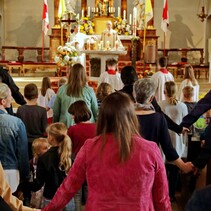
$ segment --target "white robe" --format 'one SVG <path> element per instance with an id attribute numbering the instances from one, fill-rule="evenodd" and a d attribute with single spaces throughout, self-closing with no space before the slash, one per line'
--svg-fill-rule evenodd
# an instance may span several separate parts
<path id="1" fill-rule="evenodd" d="M 77 52 L 78 54 L 77 61 L 74 61 L 80 63 L 84 66 L 85 69 L 86 67 L 86 57 L 85 53 L 81 53 L 81 50 L 84 50 L 84 45 L 86 41 L 89 37 L 87 35 L 80 32 L 76 33 L 73 33 L 70 37 L 70 44 L 75 47 L 76 47 Z"/>
<path id="2" fill-rule="evenodd" d="M 183 91 L 182 91 L 184 87 L 189 86 L 193 87 L 194 91 L 193 101 L 196 102 L 198 102 L 199 98 L 199 88 L 200 88 L 198 84 L 194 86 L 193 86 L 192 82 L 188 79 L 186 79 L 182 81 L 179 87 L 177 95 L 178 100 L 183 101 Z"/>
<path id="3" fill-rule="evenodd" d="M 165 100 L 164 89 L 165 82 L 170 81 L 174 81 L 174 77 L 173 76 L 170 72 L 166 73 L 164 73 L 160 71 L 159 71 L 154 74 L 153 74 L 151 78 L 154 82 L 156 87 L 155 93 L 155 97 L 158 102 L 164 100 Z"/>
<path id="4" fill-rule="evenodd" d="M 103 40 L 103 47 L 106 48 L 107 46 L 106 42 L 109 41 L 110 45 L 111 48 L 115 48 L 116 46 L 116 42 L 118 43 L 118 47 L 123 47 L 123 46 L 119 37 L 116 31 L 112 29 L 109 30 L 107 29 L 103 31 L 101 37 L 102 42 Z"/>
<path id="5" fill-rule="evenodd" d="M 113 90 L 119 90 L 123 88 L 124 84 L 122 82 L 121 78 L 120 73 L 116 72 L 116 74 L 115 75 L 111 74 L 108 74 L 107 70 L 106 72 L 101 73 L 100 78 L 98 84 L 99 85 L 103 82 L 109 83 L 112 86 Z"/>

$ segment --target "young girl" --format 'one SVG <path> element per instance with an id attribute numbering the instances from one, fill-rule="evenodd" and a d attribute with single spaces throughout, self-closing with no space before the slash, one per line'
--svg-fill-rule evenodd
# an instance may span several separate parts
<path id="1" fill-rule="evenodd" d="M 188 113 L 187 107 L 184 103 L 177 100 L 176 98 L 176 94 L 177 88 L 175 82 L 171 81 L 167 81 L 169 82 L 165 82 L 164 91 L 164 95 L 165 93 L 166 100 L 160 101 L 159 104 L 163 112 L 171 118 L 174 122 L 178 124 L 182 121 L 183 117 L 187 115 Z M 170 164 L 172 163 L 167 163 L 166 166 L 167 174 L 169 182 L 169 194 L 172 201 L 175 199 L 175 192 L 178 179 L 179 175 L 179 169 L 177 166 Z M 184 154 L 186 149 L 187 149 L 186 145 L 187 139 L 182 134 L 178 135 L 178 134 L 170 130 L 169 129 L 169 133 L 171 138 L 172 144 L 176 150 L 180 158 L 185 156 Z"/>
<path id="2" fill-rule="evenodd" d="M 112 91 L 112 87 L 109 83 L 103 82 L 98 86 L 96 93 L 97 100 L 98 104 L 98 108 L 100 108 L 101 102 L 103 101 L 105 97 L 112 93 L 113 89 Z"/>
<path id="3" fill-rule="evenodd" d="M 76 156 L 80 149 L 84 144 L 87 139 L 95 137 L 96 133 L 96 124 L 89 121 L 91 117 L 91 113 L 85 102 L 81 100 L 80 100 L 70 105 L 68 111 L 72 116 L 73 120 L 74 118 L 75 125 L 69 127 L 68 131 L 68 135 L 69 135 L 72 141 L 73 145 L 72 149 L 73 155 L 74 160 Z M 81 203 L 81 197 L 82 199 L 82 204 L 86 204 L 87 194 L 87 186 L 86 182 L 85 182 L 82 187 L 82 193 L 81 190 L 76 194 L 74 198 L 75 200 L 75 204 L 76 210 L 74 211 L 80 211 Z"/>
<path id="4" fill-rule="evenodd" d="M 45 138 L 38 138 L 33 141 L 32 145 L 33 159 L 30 160 L 30 167 L 31 177 L 31 181 L 34 181 L 36 178 L 36 174 L 37 164 L 39 157 L 45 153 L 49 148 L 49 144 L 47 139 Z M 31 207 L 37 208 L 41 208 L 42 197 L 43 193 L 43 186 L 41 189 L 36 192 L 33 192 L 32 194 L 30 203 Z"/>
<path id="5" fill-rule="evenodd" d="M 199 100 L 199 86 L 198 82 L 195 77 L 193 67 L 190 65 L 186 65 L 184 71 L 184 79 L 181 83 L 179 88 L 177 96 L 178 96 L 178 100 L 183 101 L 184 97 L 183 99 L 183 93 L 182 91 L 185 86 L 192 86 L 194 89 L 193 101 L 196 102 Z"/>
<path id="6" fill-rule="evenodd" d="M 51 146 L 51 148 L 39 158 L 37 165 L 36 180 L 30 184 L 31 190 L 36 191 L 40 189 L 40 188 L 44 186 L 43 197 L 43 205 L 45 206 L 50 202 L 59 186 L 65 178 L 71 166 L 71 140 L 67 134 L 67 130 L 66 126 L 62 123 L 55 123 L 48 126 L 46 131 L 48 135 L 48 141 Z M 64 210 L 74 210 L 74 203 L 72 199 L 68 204 Z"/>
<path id="7" fill-rule="evenodd" d="M 51 99 L 55 94 L 55 93 L 51 87 L 51 85 L 50 78 L 48 77 L 43 77 L 41 88 L 38 98 L 37 103 L 38 105 L 43 107 L 46 108 L 47 108 L 48 104 Z M 48 109 L 47 116 L 49 118 L 51 118 L 53 115 L 52 109 L 50 109 L 49 111 Z"/>

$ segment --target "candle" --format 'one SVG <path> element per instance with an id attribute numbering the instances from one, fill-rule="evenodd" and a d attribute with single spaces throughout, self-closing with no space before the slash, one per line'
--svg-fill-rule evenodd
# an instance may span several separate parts
<path id="1" fill-rule="evenodd" d="M 109 49 L 110 47 L 110 42 L 108 41 L 106 41 L 106 48 Z"/>
<path id="2" fill-rule="evenodd" d="M 111 7 L 109 7 L 109 13 L 111 13 Z"/>
<path id="3" fill-rule="evenodd" d="M 76 19 L 79 19 L 80 18 L 79 13 L 78 13 L 76 17 Z"/>
<path id="4" fill-rule="evenodd" d="M 87 40 L 87 49 L 90 50 L 90 40 Z"/>
<path id="5" fill-rule="evenodd" d="M 87 16 L 90 17 L 90 7 L 88 7 Z"/>
<path id="6" fill-rule="evenodd" d="M 82 8 L 82 11 L 81 16 L 84 17 L 84 10 Z"/>
<path id="7" fill-rule="evenodd" d="M 100 47 L 102 51 L 103 49 L 103 41 L 100 41 Z"/>
<path id="8" fill-rule="evenodd" d="M 117 39 L 115 42 L 115 47 L 117 51 L 119 44 L 118 40 Z"/>
<path id="9" fill-rule="evenodd" d="M 129 23 L 131 26 L 132 22 L 132 14 L 130 14 L 129 17 Z"/>
<path id="10" fill-rule="evenodd" d="M 123 18 L 125 21 L 126 17 L 126 10 L 124 10 L 123 13 Z"/>
<path id="11" fill-rule="evenodd" d="M 118 7 L 118 17 L 120 17 L 120 7 Z"/>
<path id="12" fill-rule="evenodd" d="M 113 7 L 113 12 L 115 12 L 115 7 Z"/>

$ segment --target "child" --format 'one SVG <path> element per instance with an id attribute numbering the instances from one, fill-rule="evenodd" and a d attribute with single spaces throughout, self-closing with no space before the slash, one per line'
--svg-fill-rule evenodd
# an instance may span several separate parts
<path id="1" fill-rule="evenodd" d="M 31 190 L 34 191 L 40 190 L 44 185 L 43 198 L 43 206 L 46 206 L 50 202 L 54 195 L 56 191 L 60 185 L 66 177 L 69 170 L 71 166 L 71 140 L 67 134 L 67 130 L 66 126 L 62 123 L 54 123 L 49 126 L 46 130 L 48 137 L 48 141 L 51 147 L 47 152 L 40 156 L 37 165 L 36 175 L 36 179 L 29 185 Z M 74 210 L 74 203 L 72 199 L 66 207 L 69 210 Z"/>
<path id="2" fill-rule="evenodd" d="M 112 93 L 113 90 L 112 89 L 111 85 L 105 82 L 104 82 L 100 84 L 97 89 L 96 94 L 98 104 L 98 108 L 100 108 L 101 103 L 104 99 L 105 97 Z"/>
<path id="3" fill-rule="evenodd" d="M 38 98 L 37 103 L 38 105 L 43 107 L 45 108 L 47 107 L 50 100 L 55 94 L 55 93 L 51 87 L 50 78 L 48 77 L 43 77 L 41 88 Z M 53 114 L 52 109 L 51 109 L 47 111 L 47 117 L 50 118 L 54 115 Z"/>
<path id="4" fill-rule="evenodd" d="M 177 96 L 180 101 L 184 101 L 183 98 L 183 88 L 186 86 L 192 86 L 194 90 L 193 93 L 193 101 L 196 102 L 199 100 L 199 86 L 198 82 L 195 77 L 193 67 L 190 65 L 186 65 L 184 71 L 184 80 L 181 82 Z"/>
<path id="5" fill-rule="evenodd" d="M 24 123 L 26 127 L 28 141 L 28 145 L 29 159 L 32 159 L 32 143 L 35 138 L 43 137 L 47 126 L 47 116 L 46 109 L 42 107 L 37 105 L 38 91 L 38 89 L 36 85 L 32 83 L 25 85 L 24 92 L 24 96 L 27 102 L 26 105 L 24 105 L 20 106 L 17 110 L 17 117 L 19 117 Z"/>
<path id="6" fill-rule="evenodd" d="M 167 115 L 175 122 L 178 124 L 182 121 L 183 117 L 187 115 L 188 111 L 186 105 L 182 102 L 181 102 L 176 99 L 176 95 L 177 87 L 174 81 L 167 81 L 169 82 L 165 82 L 164 88 L 165 86 L 164 92 L 166 100 L 160 101 L 159 104 L 163 112 Z M 176 166 L 170 163 L 166 163 L 166 168 L 169 184 L 169 194 L 171 201 L 175 201 L 175 193 L 179 176 L 179 168 Z M 185 155 L 186 149 L 186 142 L 187 142 L 186 138 L 183 134 L 179 135 L 173 131 L 169 130 L 169 133 L 171 138 L 172 144 L 180 157 L 185 157 L 188 155 Z"/>
<path id="7" fill-rule="evenodd" d="M 76 157 L 78 152 L 83 145 L 87 139 L 95 137 L 96 133 L 96 124 L 94 123 L 89 122 L 89 121 L 91 117 L 91 113 L 87 106 L 85 102 L 81 100 L 80 100 L 70 105 L 68 111 L 72 116 L 73 117 L 76 124 L 77 125 L 70 126 L 68 130 L 68 134 L 70 137 L 72 141 L 73 145 L 73 151 L 72 149 L 73 155 L 73 159 Z M 75 201 L 76 211 L 80 211 L 81 201 L 81 194 L 82 194 L 82 203 L 84 204 L 86 203 L 87 193 L 87 186 L 86 182 L 85 182 L 82 187 L 82 193 L 81 193 L 81 189 L 74 197 Z"/>
<path id="8" fill-rule="evenodd" d="M 36 179 L 36 175 L 37 163 L 40 156 L 46 152 L 49 148 L 49 144 L 47 139 L 45 138 L 38 138 L 33 141 L 32 145 L 33 159 L 30 160 L 30 168 L 31 176 L 30 181 L 34 181 Z M 41 189 L 35 192 L 32 192 L 32 194 L 30 202 L 31 207 L 37 208 L 41 208 L 42 197 L 43 191 L 43 186 Z"/>
<path id="9" fill-rule="evenodd" d="M 117 63 L 118 63 L 116 59 L 110 58 L 112 59 L 108 59 L 106 62 L 107 71 L 103 72 L 100 76 L 99 83 L 100 84 L 103 82 L 109 83 L 112 87 L 114 90 L 118 90 L 122 89 L 124 85 L 123 84 L 121 80 L 120 73 L 117 72 Z"/>

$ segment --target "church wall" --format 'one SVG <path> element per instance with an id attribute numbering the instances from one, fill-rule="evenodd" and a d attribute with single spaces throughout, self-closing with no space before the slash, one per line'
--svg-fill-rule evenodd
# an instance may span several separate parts
<path id="1" fill-rule="evenodd" d="M 37 47 L 42 45 L 41 26 L 41 21 L 43 4 L 43 0 L 20 0 L 16 1 L 12 0 L 0 0 L 0 20 L 2 20 L 1 14 L 3 2 L 4 4 L 4 8 L 3 15 L 5 23 L 4 32 L 0 31 L 0 36 L 2 39 L 2 32 L 5 36 L 2 40 L 2 45 L 27 46 L 33 46 Z M 166 39 L 166 48 L 184 48 L 189 47 L 204 48 L 206 42 L 204 34 L 206 20 L 203 24 L 197 17 L 199 0 L 171 0 L 169 3 L 170 24 Z M 157 35 L 159 36 L 158 43 L 159 48 L 164 48 L 164 42 L 163 33 L 160 27 L 163 4 L 163 0 L 156 0 L 154 3 L 154 25 L 157 30 Z M 54 5 L 53 1 L 48 1 L 50 23 L 50 27 L 52 27 L 54 23 Z M 133 2 L 135 1 L 128 1 L 127 17 L 132 10 Z M 46 37 L 44 46 L 49 47 L 49 38 Z M 79 5 L 80 7 L 81 0 L 77 0 L 76 9 L 80 10 Z M 88 0 L 88 5 L 92 6 L 94 4 L 94 0 Z M 117 12 L 117 7 L 115 2 L 122 2 L 118 0 L 114 2 Z M 2 29 L 2 21 L 0 21 L 0 29 Z M 51 33 L 49 29 L 49 34 Z"/>

